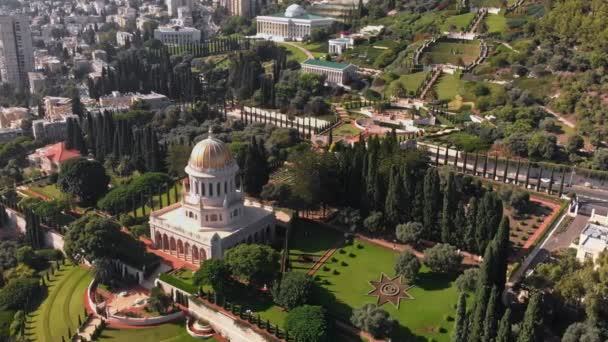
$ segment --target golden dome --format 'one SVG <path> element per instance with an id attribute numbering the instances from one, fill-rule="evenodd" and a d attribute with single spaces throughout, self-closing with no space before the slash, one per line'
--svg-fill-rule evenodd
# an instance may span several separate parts
<path id="1" fill-rule="evenodd" d="M 221 169 L 233 164 L 234 160 L 228 146 L 220 140 L 215 138 L 210 134 L 208 138 L 201 141 L 196 144 L 191 153 L 188 165 L 195 169 Z"/>

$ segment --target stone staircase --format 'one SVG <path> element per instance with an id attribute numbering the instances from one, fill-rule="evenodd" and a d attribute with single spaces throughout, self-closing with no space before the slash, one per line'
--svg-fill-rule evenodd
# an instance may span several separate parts
<path id="1" fill-rule="evenodd" d="M 473 24 L 468 31 L 468 33 L 476 34 L 478 28 L 481 23 L 485 18 L 488 13 L 487 9 L 483 8 L 478 11 Z"/>
<path id="2" fill-rule="evenodd" d="M 436 68 L 433 72 L 432 76 L 426 83 L 423 90 L 420 94 L 418 98 L 423 101 L 428 92 L 433 86 L 437 80 L 438 80 L 442 73 L 442 69 L 440 68 Z"/>

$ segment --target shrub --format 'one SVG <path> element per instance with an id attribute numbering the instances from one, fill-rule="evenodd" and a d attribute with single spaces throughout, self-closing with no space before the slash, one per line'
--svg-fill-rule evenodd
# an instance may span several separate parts
<path id="1" fill-rule="evenodd" d="M 421 267 L 420 263 L 415 255 L 410 252 L 406 251 L 399 255 L 396 261 L 394 268 L 396 274 L 404 277 L 410 282 L 414 281 Z"/>
<path id="2" fill-rule="evenodd" d="M 294 272 L 289 272 L 284 274 L 280 282 L 278 280 L 273 287 L 272 292 L 273 299 L 276 304 L 289 310 L 301 305 L 306 304 L 308 301 L 314 285 L 313 279 L 308 275 L 304 273 Z"/>
<path id="3" fill-rule="evenodd" d="M 328 341 L 328 326 L 325 311 L 321 306 L 315 306 L 305 305 L 296 308 L 289 312 L 285 321 L 285 327 L 291 336 L 297 341 L 320 342 Z"/>
<path id="4" fill-rule="evenodd" d="M 424 254 L 424 262 L 429 268 L 435 272 L 448 273 L 456 271 L 460 266 L 463 257 L 458 253 L 456 248 L 448 244 L 438 244 L 426 250 Z"/>

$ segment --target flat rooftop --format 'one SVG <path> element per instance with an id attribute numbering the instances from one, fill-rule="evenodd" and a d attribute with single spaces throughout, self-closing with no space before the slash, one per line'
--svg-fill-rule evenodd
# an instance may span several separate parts
<path id="1" fill-rule="evenodd" d="M 315 66 L 333 69 L 342 70 L 343 70 L 353 64 L 340 63 L 336 62 L 335 62 L 316 59 L 307 59 L 306 61 L 302 62 L 302 65 L 306 65 Z"/>
<path id="2" fill-rule="evenodd" d="M 184 232 L 199 235 L 193 238 L 200 242 L 209 244 L 213 236 L 217 233 L 222 239 L 242 230 L 254 225 L 274 213 L 263 208 L 245 205 L 243 211 L 244 213 L 238 221 L 233 223 L 227 228 L 208 227 L 202 226 L 201 228 L 199 221 L 186 216 L 184 208 L 181 205 L 176 208 L 153 218 L 173 228 L 182 229 Z"/>

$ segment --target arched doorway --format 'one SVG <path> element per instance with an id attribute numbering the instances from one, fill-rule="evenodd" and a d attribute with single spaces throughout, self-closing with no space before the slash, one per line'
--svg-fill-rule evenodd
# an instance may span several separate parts
<path id="1" fill-rule="evenodd" d="M 192 248 L 192 261 L 194 262 L 198 260 L 199 258 L 199 251 L 197 247 L 193 245 Z"/>
<path id="2" fill-rule="evenodd" d="M 177 243 L 177 249 L 178 255 L 183 254 L 184 252 L 184 248 L 183 244 L 181 240 L 178 240 Z"/>
<path id="3" fill-rule="evenodd" d="M 155 232 L 155 239 L 154 237 L 155 247 L 157 249 L 162 249 L 163 244 L 162 237 L 162 236 L 159 231 Z"/>
<path id="4" fill-rule="evenodd" d="M 163 234 L 163 240 L 162 249 L 164 250 L 168 250 L 170 248 L 168 236 L 165 234 Z"/>
<path id="5" fill-rule="evenodd" d="M 170 239 L 170 248 L 169 248 L 171 252 L 176 251 L 176 242 L 174 238 L 172 236 Z"/>

